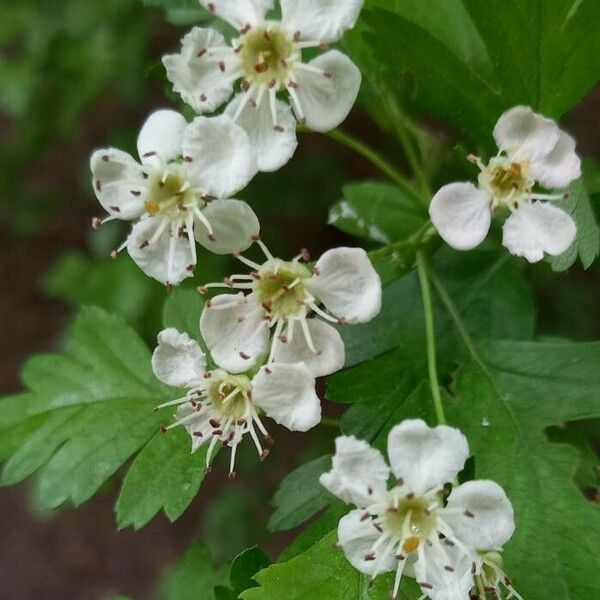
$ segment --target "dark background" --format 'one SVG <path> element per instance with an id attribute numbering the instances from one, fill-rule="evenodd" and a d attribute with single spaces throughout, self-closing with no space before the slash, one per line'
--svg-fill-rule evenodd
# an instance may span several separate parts
<path id="1" fill-rule="evenodd" d="M 148 281 L 123 255 L 115 264 L 106 257 L 127 232 L 116 223 L 92 233 L 89 219 L 100 211 L 88 182 L 88 159 L 91 148 L 112 144 L 132 150 L 139 126 L 152 109 L 174 104 L 165 97 L 165 81 L 158 57 L 175 49 L 184 29 L 168 25 L 159 11 L 146 9 L 136 0 L 105 0 L 101 2 L 25 0 L 15 4 L 0 0 L 0 267 L 0 394 L 19 391 L 19 367 L 30 354 L 56 349 L 76 303 L 91 303 L 122 312 L 150 343 L 159 327 L 165 289 Z M 118 478 L 80 509 L 42 515 L 29 498 L 26 485 L 0 490 L 0 598 L 10 600 L 100 600 L 121 592 L 140 599 L 151 598 L 160 573 L 175 562 L 191 541 L 201 535 L 209 543 L 217 561 L 226 561 L 246 546 L 263 542 L 274 557 L 289 538 L 289 534 L 263 540 L 270 498 L 284 474 L 308 456 L 317 455 L 330 446 L 330 435 L 293 436 L 277 433 L 277 453 L 269 468 L 257 467 L 255 457 L 245 452 L 239 480 L 233 486 L 217 473 L 206 482 L 200 495 L 181 520 L 172 526 L 161 516 L 140 532 L 117 532 L 112 510 L 118 487 Z M 304 245 L 316 254 L 347 239 L 327 225 L 327 207 L 341 197 L 342 183 L 378 176 L 367 163 L 323 136 L 302 134 L 300 149 L 291 164 L 276 175 L 260 175 L 243 197 L 251 202 L 262 221 L 264 235 L 273 249 L 290 254 Z M 556 275 L 544 264 L 529 269 L 539 307 L 538 332 L 548 335 L 565 335 L 577 339 L 600 339 L 600 275 L 596 266 L 584 274 L 578 266 L 566 275 Z M 565 119 L 565 127 L 576 136 L 582 156 L 600 156 L 600 90 L 595 91 Z M 400 155 L 358 107 L 344 127 L 390 155 L 389 160 L 404 168 Z M 227 267 L 222 261 L 208 259 L 201 275 L 205 281 Z"/>

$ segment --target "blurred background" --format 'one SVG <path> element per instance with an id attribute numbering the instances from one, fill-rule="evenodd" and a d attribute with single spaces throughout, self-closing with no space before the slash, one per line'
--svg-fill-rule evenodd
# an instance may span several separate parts
<path id="1" fill-rule="evenodd" d="M 169 94 L 159 56 L 178 47 L 179 39 L 195 15 L 179 10 L 166 23 L 163 10 L 143 6 L 139 0 L 105 0 L 101 2 L 74 0 L 0 0 L 0 290 L 0 394 L 19 391 L 19 367 L 30 354 L 56 349 L 77 304 L 94 304 L 123 315 L 151 345 L 159 328 L 166 289 L 145 277 L 125 254 L 114 262 L 108 256 L 126 235 L 126 229 L 115 222 L 94 233 L 90 226 L 91 217 L 100 213 L 89 182 L 88 161 L 91 149 L 109 144 L 133 151 L 137 131 L 150 110 L 163 106 L 178 106 L 175 98 Z M 234 487 L 218 474 L 207 481 L 198 499 L 174 526 L 161 516 L 140 532 L 117 532 L 112 512 L 118 479 L 80 509 L 44 514 L 31 502 L 25 486 L 0 490 L 0 596 L 9 600 L 100 600 L 122 592 L 138 599 L 151 598 L 157 577 L 200 535 L 209 543 L 217 561 L 225 561 L 247 546 L 262 542 L 272 494 L 283 475 L 307 456 L 317 456 L 330 447 L 332 435 L 294 437 L 277 430 L 278 450 L 269 469 L 260 469 L 252 453 L 242 453 L 241 476 Z M 261 218 L 265 241 L 276 251 L 289 256 L 305 245 L 315 256 L 331 245 L 353 241 L 327 224 L 328 207 L 341 198 L 343 183 L 379 177 L 368 163 L 324 136 L 302 134 L 300 149 L 293 161 L 276 175 L 260 175 L 241 196 L 250 202 Z M 528 269 L 539 308 L 538 332 L 543 335 L 564 335 L 576 339 L 600 339 L 600 274 L 597 263 L 587 272 L 576 266 L 567 274 L 555 274 L 544 264 Z M 581 155 L 598 159 L 600 155 L 600 90 L 595 90 L 565 118 L 564 126 L 577 138 Z M 394 140 L 376 127 L 366 111 L 359 105 L 343 128 L 376 147 L 402 169 L 404 160 Z M 227 260 L 204 255 L 197 274 L 202 281 L 220 278 L 228 269 Z M 427 123 L 436 135 L 452 141 L 453 132 L 437 123 Z M 275 556 L 288 538 L 279 535 L 266 548 Z M 229 519 L 232 514 L 242 517 L 240 526 Z M 255 486 L 258 477 L 268 485 Z"/>

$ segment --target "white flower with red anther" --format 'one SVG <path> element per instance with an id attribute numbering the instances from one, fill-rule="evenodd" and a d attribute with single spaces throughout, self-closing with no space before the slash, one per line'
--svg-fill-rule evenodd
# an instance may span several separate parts
<path id="1" fill-rule="evenodd" d="M 436 600 L 467 600 L 480 567 L 477 550 L 481 548 L 492 550 L 499 547 L 510 538 L 514 529 L 512 506 L 501 488 L 492 481 L 474 481 L 455 487 L 445 503 L 443 487 L 454 481 L 469 455 L 467 440 L 457 429 L 442 425 L 432 428 L 421 420 L 406 420 L 392 429 L 388 438 L 389 469 L 381 453 L 363 441 L 350 436 L 338 437 L 331 471 L 322 475 L 319 481 L 331 492 L 345 502 L 354 504 L 357 508 L 341 519 L 338 529 L 338 540 L 349 562 L 360 571 L 373 577 L 385 572 L 397 571 L 392 597 L 397 598 L 402 575 L 414 576 L 426 597 Z M 390 470 L 397 482 L 388 490 Z"/>
<path id="2" fill-rule="evenodd" d="M 181 52 L 163 57 L 168 77 L 181 97 L 199 113 L 212 112 L 231 98 L 236 81 L 241 81 L 241 91 L 233 97 L 225 111 L 248 132 L 256 151 L 260 171 L 274 171 L 284 165 L 292 156 L 297 147 L 295 118 L 315 131 L 327 131 L 336 127 L 346 118 L 357 97 L 361 82 L 361 72 L 348 57 L 336 50 L 329 50 L 308 62 L 303 62 L 302 51 L 311 48 L 327 49 L 327 44 L 339 40 L 345 31 L 353 27 L 362 8 L 363 0 L 280 0 L 281 21 L 266 20 L 266 14 L 274 5 L 273 0 L 201 0 L 202 5 L 228 22 L 240 33 L 229 45 L 221 34 L 211 29 L 195 28 L 183 38 Z M 289 103 L 278 98 L 280 92 L 286 92 Z"/>
<path id="3" fill-rule="evenodd" d="M 199 345 L 186 334 L 171 328 L 161 332 L 158 337 L 158 345 L 152 357 L 152 365 L 156 377 L 167 385 L 187 389 L 183 397 L 160 405 L 157 409 L 177 407 L 176 421 L 162 429 L 166 431 L 178 426 L 184 426 L 192 438 L 192 453 L 208 443 L 206 463 L 208 469 L 216 444 L 221 443 L 231 449 L 229 478 L 235 478 L 235 466 L 237 447 L 247 433 L 253 441 L 262 461 L 269 455 L 260 438 L 269 446 L 273 442 L 260 418 L 264 414 L 292 431 L 306 431 L 319 424 L 321 416 L 320 402 L 315 390 L 315 380 L 304 364 L 279 364 L 262 367 L 249 373 L 233 374 L 219 368 L 206 370 L 206 358 Z"/>
<path id="4" fill-rule="evenodd" d="M 469 157 L 480 168 L 479 187 L 467 182 L 453 183 L 441 188 L 433 198 L 430 207 L 430 215 L 433 223 L 444 240 L 452 247 L 461 250 L 472 249 L 483 241 L 489 230 L 495 209 L 504 208 L 511 212 L 503 227 L 503 244 L 513 255 L 525 257 L 530 263 L 540 261 L 546 254 L 557 256 L 567 250 L 576 237 L 576 224 L 565 211 L 545 201 L 567 199 L 569 194 L 547 194 L 534 191 L 534 185 L 539 184 L 548 189 L 564 189 L 581 176 L 581 162 L 575 151 L 575 140 L 560 129 L 555 122 L 535 113 L 529 107 L 517 106 L 502 115 L 495 126 L 493 134 L 500 151 L 486 166 L 479 157 Z"/>
<path id="5" fill-rule="evenodd" d="M 215 253 L 226 254 L 247 249 L 259 232 L 259 223 L 252 209 L 244 202 L 229 197 L 247 185 L 258 170 L 246 131 L 225 116 L 213 118 L 197 117 L 190 125 L 181 114 L 171 110 L 159 110 L 150 115 L 140 132 L 137 143 L 140 163 L 125 152 L 112 148 L 96 150 L 91 157 L 91 168 L 95 193 L 100 203 L 110 215 L 103 220 L 95 219 L 93 225 L 97 227 L 106 221 L 118 219 L 134 222 L 131 233 L 116 253 L 126 248 L 133 259 L 146 274 L 167 285 L 176 285 L 192 275 L 197 261 L 196 242 Z"/>
<path id="6" fill-rule="evenodd" d="M 345 360 L 344 344 L 337 330 L 328 323 L 365 323 L 377 315 L 381 307 L 381 281 L 364 250 L 357 248 L 338 248 L 326 251 L 311 269 L 301 261 L 309 257 L 304 252 L 289 262 L 273 257 L 262 242 L 257 240 L 267 259 L 263 264 L 258 264 L 242 256 L 237 257 L 253 270 L 250 274 L 232 275 L 222 283 L 208 284 L 199 289 L 203 292 L 210 288 L 226 287 L 242 291 L 238 294 L 219 295 L 207 302 L 200 320 L 201 333 L 217 363 L 232 372 L 241 372 L 253 367 L 260 358 L 266 357 L 267 363 L 304 363 L 315 377 L 325 376 L 342 368 Z"/>

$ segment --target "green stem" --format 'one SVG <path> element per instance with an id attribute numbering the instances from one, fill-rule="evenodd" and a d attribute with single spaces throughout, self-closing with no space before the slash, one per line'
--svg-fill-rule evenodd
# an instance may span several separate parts
<path id="1" fill-rule="evenodd" d="M 352 150 L 366 159 L 391 180 L 406 192 L 415 203 L 420 206 L 414 188 L 402 174 L 397 169 L 384 159 L 381 155 L 358 139 L 338 129 L 325 133 L 328 137 Z M 299 126 L 297 131 L 308 133 L 313 131 L 303 126 Z"/>
<path id="2" fill-rule="evenodd" d="M 335 428 L 339 430 L 340 428 L 340 421 L 336 419 L 323 417 L 320 422 L 321 425 L 324 426 Z"/>
<path id="3" fill-rule="evenodd" d="M 437 369 L 435 338 L 433 310 L 426 258 L 422 250 L 418 250 L 416 257 L 417 265 L 424 309 L 427 351 L 427 356 L 429 377 L 431 390 L 436 416 L 439 424 L 446 424 L 444 409 L 438 380 Z"/>

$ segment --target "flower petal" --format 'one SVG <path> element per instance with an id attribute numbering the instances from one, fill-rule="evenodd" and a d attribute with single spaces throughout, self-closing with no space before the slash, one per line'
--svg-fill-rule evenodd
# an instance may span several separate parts
<path id="1" fill-rule="evenodd" d="M 214 200 L 201 211 L 210 225 L 212 233 L 207 230 L 206 225 L 197 218 L 195 224 L 195 236 L 198 242 L 213 253 L 220 254 L 234 254 L 244 251 L 253 244 L 260 231 L 260 225 L 257 217 L 249 205 L 245 202 L 233 199 L 225 199 L 221 200 Z"/>
<path id="2" fill-rule="evenodd" d="M 214 118 L 197 117 L 186 130 L 183 142 L 184 155 L 189 162 L 188 171 L 205 193 L 216 198 L 227 198 L 247 185 L 257 172 L 257 165 L 248 136 L 244 130 L 227 116 L 223 115 Z"/>
<path id="3" fill-rule="evenodd" d="M 457 429 L 443 425 L 431 428 L 421 419 L 403 421 L 392 429 L 388 437 L 388 455 L 393 472 L 397 478 L 402 479 L 411 491 L 419 495 L 452 481 L 462 469 L 470 453 L 466 437 Z"/>
<path id="4" fill-rule="evenodd" d="M 338 331 L 333 327 L 317 318 L 309 318 L 307 322 L 309 334 L 317 352 L 313 352 L 308 345 L 305 335 L 297 322 L 294 327 L 293 338 L 289 341 L 289 327 L 284 333 L 288 338 L 286 342 L 277 344 L 274 356 L 274 362 L 279 363 L 291 364 L 300 362 L 304 363 L 314 377 L 323 377 L 334 373 L 343 368 L 345 360 L 345 349 L 343 341 Z"/>
<path id="5" fill-rule="evenodd" d="M 124 220 L 134 220 L 140 217 L 144 212 L 144 197 L 147 188 L 143 173 L 143 167 L 128 154 L 113 148 L 96 150 L 91 156 L 90 167 L 93 178 L 93 185 L 96 196 L 103 208 L 110 214 Z"/>
<path id="6" fill-rule="evenodd" d="M 301 40 L 324 42 L 333 42 L 339 40 L 347 30 L 353 28 L 363 6 L 363 0 L 280 0 L 282 15 L 282 24 L 291 32 L 299 32 Z"/>
<path id="7" fill-rule="evenodd" d="M 187 236 L 183 237 L 176 234 L 174 239 L 171 235 L 169 227 L 152 243 L 148 243 L 161 225 L 161 218 L 155 217 L 150 217 L 135 224 L 127 241 L 127 248 L 131 257 L 146 274 L 166 285 L 177 285 L 186 278 L 193 276 L 193 257 Z"/>
<path id="8" fill-rule="evenodd" d="M 161 109 L 152 113 L 143 125 L 138 137 L 137 144 L 138 152 L 142 162 L 149 164 L 156 164 L 158 158 L 159 163 L 166 163 L 182 156 L 182 143 L 185 131 L 188 126 L 186 119 L 178 112 L 167 109 Z"/>
<path id="9" fill-rule="evenodd" d="M 295 106 L 297 116 L 299 120 L 306 119 L 306 125 L 316 131 L 325 132 L 335 128 L 345 119 L 355 103 L 361 84 L 361 74 L 359 69 L 347 56 L 336 50 L 331 50 L 309 62 L 308 66 L 312 69 L 318 69 L 319 72 L 304 69 L 301 65 L 297 65 L 294 74 L 298 87 L 295 91 L 299 102 L 299 107 Z"/>
<path id="10" fill-rule="evenodd" d="M 494 138 L 499 148 L 507 153 L 509 157 L 518 160 L 528 159 L 533 160 L 545 156 L 552 151 L 558 141 L 560 130 L 555 122 L 536 113 L 530 107 L 522 106 L 516 106 L 503 114 L 499 119 L 493 131 Z"/>
<path id="11" fill-rule="evenodd" d="M 371 576 L 394 570 L 397 565 L 394 556 L 394 552 L 388 552 L 384 558 L 377 552 L 375 560 L 364 560 L 371 553 L 371 549 L 381 535 L 370 519 L 363 520 L 364 510 L 354 510 L 341 519 L 338 526 L 338 540 L 348 561 L 360 572 Z"/>
<path id="12" fill-rule="evenodd" d="M 277 121 L 276 127 L 274 126 L 269 101 L 265 98 L 258 104 L 248 101 L 239 113 L 239 106 L 244 99 L 244 94 L 238 94 L 226 108 L 225 113 L 232 118 L 238 114 L 236 122 L 246 131 L 256 155 L 259 170 L 265 172 L 273 172 L 285 165 L 292 157 L 298 145 L 296 134 L 296 121 L 289 105 L 279 100 L 276 101 Z M 256 93 L 254 93 L 252 100 L 256 100 Z"/>
<path id="13" fill-rule="evenodd" d="M 253 402 L 259 407 L 272 419 L 292 431 L 307 431 L 317 425 L 321 419 L 321 406 L 320 401 L 315 391 L 315 381 L 305 365 L 300 363 L 295 365 L 277 364 L 264 365 L 254 378 L 252 384 Z"/>
<path id="14" fill-rule="evenodd" d="M 558 256 L 567 250 L 575 239 L 576 233 L 576 226 L 573 220 L 567 213 L 553 205 L 539 202 L 534 203 L 524 202 L 516 209 L 506 221 L 503 227 L 503 244 L 512 254 L 526 258 L 531 264 L 543 259 L 545 253 L 554 256 Z"/>
<path id="15" fill-rule="evenodd" d="M 254 26 L 262 23 L 267 11 L 273 8 L 273 0 L 200 0 L 200 2 L 205 8 L 228 22 L 239 30 L 243 29 L 249 25 Z"/>
<path id="16" fill-rule="evenodd" d="M 180 94 L 183 100 L 198 113 L 212 112 L 220 107 L 233 93 L 234 83 L 231 74 L 239 68 L 240 59 L 221 34 L 214 29 L 195 27 L 182 38 L 180 53 L 163 56 L 162 60 L 169 80 L 173 85 L 174 91 Z"/>
<path id="17" fill-rule="evenodd" d="M 491 222 L 491 199 L 488 194 L 480 190 L 471 183 L 459 182 L 443 186 L 434 196 L 430 205 L 429 212 L 432 222 L 446 243 L 457 250 L 469 250 L 479 245 L 485 238 L 489 230 Z"/>
<path id="18" fill-rule="evenodd" d="M 381 453 L 363 440 L 359 440 L 353 436 L 341 436 L 335 439 L 336 450 L 332 460 L 332 470 L 321 475 L 320 483 L 328 490 L 346 503 L 352 503 L 358 507 L 363 508 L 373 503 L 374 499 L 386 492 L 389 469 Z"/>
<path id="19" fill-rule="evenodd" d="M 263 310 L 253 294 L 246 296 L 242 293 L 218 295 L 207 302 L 200 319 L 200 328 L 201 334 L 207 345 L 216 364 L 222 368 L 232 373 L 241 373 L 255 366 L 258 359 L 266 353 L 269 339 L 269 327 L 264 318 Z"/>
<path id="20" fill-rule="evenodd" d="M 175 416 L 179 420 L 186 418 L 196 413 L 197 417 L 183 424 L 190 436 L 192 441 L 192 446 L 191 453 L 195 453 L 203 444 L 211 440 L 213 428 L 209 422 L 216 416 L 214 411 L 208 406 L 204 405 L 200 411 L 196 410 L 191 404 L 187 403 L 179 407 Z"/>
<path id="21" fill-rule="evenodd" d="M 205 356 L 197 342 L 193 340 L 185 333 L 181 333 L 172 327 L 158 333 L 158 345 L 154 351 L 152 358 L 152 366 L 155 376 L 164 383 L 170 386 L 188 388 L 196 387 L 202 383 L 205 372 L 206 364 Z"/>
<path id="22" fill-rule="evenodd" d="M 310 279 L 307 284 L 310 290 L 333 314 L 349 323 L 363 323 L 368 321 L 378 314 L 381 308 L 381 281 L 364 250 L 360 248 L 352 248 L 340 247 L 325 252 L 317 262 L 315 273 Z"/>
<path id="23" fill-rule="evenodd" d="M 504 545 L 508 542 L 515 530 L 514 514 L 512 505 L 503 489 L 494 481 L 477 480 L 467 482 L 454 489 L 449 496 L 447 506 L 443 518 L 457 538 L 466 545 L 479 551 L 500 551 Z"/>
<path id="24" fill-rule="evenodd" d="M 581 176 L 581 160 L 575 152 L 576 144 L 575 140 L 567 134 L 561 131 L 556 145 L 550 153 L 542 158 L 531 163 L 530 170 L 531 176 L 537 181 L 547 188 L 564 189 Z"/>

